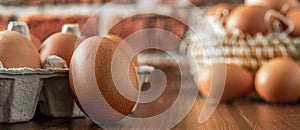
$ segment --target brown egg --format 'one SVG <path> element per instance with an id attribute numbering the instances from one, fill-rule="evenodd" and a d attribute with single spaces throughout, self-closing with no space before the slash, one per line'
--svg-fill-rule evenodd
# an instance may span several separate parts
<path id="1" fill-rule="evenodd" d="M 298 6 L 298 0 L 245 0 L 245 2 L 244 2 L 246 6 L 261 6 L 266 7 L 272 9 L 276 9 L 274 10 L 280 11 L 284 13 L 289 9 L 293 8 L 297 8 Z"/>
<path id="2" fill-rule="evenodd" d="M 116 50 L 118 46 L 111 39 L 95 36 L 87 39 L 82 42 L 75 51 L 72 58 L 70 68 L 70 83 L 72 91 L 74 94 L 75 100 L 80 108 L 92 119 L 98 122 L 113 122 L 118 121 L 122 119 L 127 116 L 131 112 L 135 105 L 138 97 L 139 91 L 139 86 L 137 73 L 134 64 L 129 62 L 130 58 L 126 56 L 125 51 L 120 50 L 120 54 L 117 54 Z M 131 96 L 135 100 L 130 100 L 123 96 L 120 91 L 118 91 L 117 87 L 122 90 Z M 113 76 L 113 72 L 118 75 L 115 77 Z M 115 58 L 114 60 L 116 63 L 113 62 L 113 58 Z M 128 72 L 129 76 L 125 73 Z M 130 91 L 131 89 L 136 91 Z M 112 69 L 115 68 L 116 70 Z"/>
<path id="3" fill-rule="evenodd" d="M 233 33 L 234 30 L 238 29 L 242 32 L 249 34 L 253 36 L 258 33 L 261 32 L 259 33 L 265 34 L 271 30 L 272 30 L 272 26 L 273 20 L 271 19 L 267 21 L 264 20 L 265 15 L 266 13 L 269 9 L 264 7 L 256 6 L 239 6 L 232 10 L 231 14 L 229 15 L 225 26 L 227 30 L 231 33 Z"/>
<path id="4" fill-rule="evenodd" d="M 233 5 L 226 3 L 222 3 L 215 5 L 210 8 L 206 13 L 205 15 L 208 16 L 214 16 L 212 15 L 217 16 L 221 18 L 224 17 L 224 13 L 225 13 L 229 14 L 234 7 Z"/>
<path id="5" fill-rule="evenodd" d="M 294 61 L 292 59 L 284 58 L 276 58 L 271 60 L 260 68 L 256 74 L 255 81 L 255 88 L 259 96 L 263 99 L 268 102 L 275 103 L 283 103 L 296 102 L 300 97 L 300 68 L 298 64 Z"/>
<path id="6" fill-rule="evenodd" d="M 77 39 L 77 38 L 74 34 L 70 33 L 56 33 L 52 35 L 45 40 L 39 50 L 40 50 L 40 55 L 42 63 L 42 65 L 44 65 L 46 57 L 51 55 L 55 55 L 60 57 L 64 59 L 69 67 L 71 57 L 74 51 Z"/>
<path id="7" fill-rule="evenodd" d="M 134 53 L 132 49 L 132 48 L 129 43 L 128 43 L 123 39 L 121 37 L 114 35 L 110 35 L 111 34 L 103 36 L 110 39 L 113 41 L 114 41 L 115 44 L 120 47 L 124 47 L 125 48 L 121 50 L 125 50 L 127 54 L 129 57 L 134 55 Z M 134 56 L 132 61 L 136 67 L 139 67 L 140 66 L 138 60 L 138 59 L 136 55 Z M 125 45 L 120 46 L 121 43 Z"/>
<path id="8" fill-rule="evenodd" d="M 42 44 L 42 41 L 40 39 L 33 35 L 30 35 L 32 43 L 34 44 L 37 49 L 38 50 Z"/>
<path id="9" fill-rule="evenodd" d="M 244 96 L 248 94 L 253 88 L 253 77 L 251 73 L 244 69 L 240 67 L 232 65 L 226 64 L 216 64 L 211 66 L 204 69 L 200 74 L 198 83 L 198 87 L 201 94 L 207 97 L 210 91 L 212 83 L 213 81 L 215 84 L 219 84 L 223 80 L 221 74 L 222 76 L 220 69 L 227 69 L 223 72 L 226 72 L 225 88 L 222 96 L 222 100 L 229 100 Z M 222 89 L 223 85 L 218 85 L 219 89 Z"/>
<path id="10" fill-rule="evenodd" d="M 35 47 L 32 42 L 23 35 L 20 33 L 12 31 L 1 31 L 0 34 L 0 59 L 3 64 L 4 68 L 21 68 L 25 67 L 32 68 L 39 68 L 41 67 L 41 63 L 37 49 Z"/>
<path id="11" fill-rule="evenodd" d="M 300 35 L 300 9 L 292 9 L 290 10 L 286 13 L 286 17 L 294 26 L 295 27 L 294 30 L 290 35 L 297 37 L 299 37 Z"/>

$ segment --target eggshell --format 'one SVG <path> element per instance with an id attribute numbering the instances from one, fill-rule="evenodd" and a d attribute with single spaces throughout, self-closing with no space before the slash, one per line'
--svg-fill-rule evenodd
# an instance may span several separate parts
<path id="1" fill-rule="evenodd" d="M 20 33 L 12 31 L 1 31 L 0 34 L 0 60 L 2 61 L 4 68 L 21 68 L 25 67 L 32 68 L 39 68 L 41 67 L 41 63 L 37 49 L 35 47 L 32 42 L 23 35 Z"/>
<path id="2" fill-rule="evenodd" d="M 129 43 L 128 43 L 123 39 L 121 37 L 114 35 L 112 35 L 108 34 L 110 35 L 105 35 L 105 37 L 110 39 L 114 41 L 118 47 L 122 47 L 122 50 L 127 51 L 125 52 L 129 58 L 132 56 L 134 56 L 132 60 L 132 61 L 136 67 L 139 67 L 140 66 L 138 60 L 138 59 Z"/>
<path id="3" fill-rule="evenodd" d="M 285 11 L 292 8 L 297 8 L 298 6 L 298 1 L 296 0 L 245 0 L 245 2 L 244 2 L 246 6 L 259 6 L 268 7 L 266 8 L 274 9 L 278 11 Z M 283 9 L 282 10 L 283 6 L 288 6 L 283 8 L 287 8 L 288 9 Z"/>
<path id="4" fill-rule="evenodd" d="M 295 27 L 294 30 L 290 35 L 298 37 L 300 36 L 300 9 L 292 9 L 286 13 L 286 17 L 294 26 Z"/>
<path id="5" fill-rule="evenodd" d="M 257 71 L 255 79 L 255 88 L 259 96 L 263 99 L 268 102 L 275 103 L 285 103 L 296 102 L 300 97 L 300 68 L 298 64 L 294 61 L 292 59 L 286 58 L 276 58 L 269 61 L 269 62 L 265 64 Z"/>
<path id="6" fill-rule="evenodd" d="M 97 36 L 91 37 L 83 41 L 74 52 L 71 62 L 70 71 L 70 85 L 76 101 L 78 105 L 91 119 L 96 120 L 100 122 L 113 122 L 121 120 L 131 112 L 135 105 L 138 97 L 139 89 L 138 77 L 133 63 L 129 63 L 130 58 L 123 54 L 126 51 L 120 51 L 122 54 L 114 56 L 117 48 L 117 44 L 112 40 L 107 38 L 103 38 Z M 133 89 L 137 91 L 127 91 L 127 94 L 131 95 L 135 100 L 135 101 L 130 100 L 125 97 L 119 92 L 117 88 L 117 84 L 121 84 L 120 88 L 123 90 L 128 90 Z M 113 66 L 117 68 L 117 77 L 113 77 Z M 113 56 L 117 63 L 113 64 Z M 130 77 L 123 72 L 128 71 Z M 129 64 L 129 69 L 126 65 L 127 61 Z"/>
<path id="7" fill-rule="evenodd" d="M 62 58 L 66 61 L 66 62 L 69 67 L 71 57 L 74 51 L 77 39 L 77 38 L 74 34 L 70 33 L 56 33 L 52 35 L 45 40 L 39 50 L 40 50 L 40 55 L 42 63 L 43 66 L 45 64 L 45 60 L 47 56 L 54 55 L 58 56 Z"/>
<path id="8" fill-rule="evenodd" d="M 234 33 L 232 32 L 236 29 L 238 29 L 242 32 L 249 34 L 253 36 L 259 33 L 265 34 L 271 30 L 272 30 L 272 25 L 273 21 L 271 18 L 270 20 L 266 22 L 264 19 L 266 13 L 269 9 L 264 7 L 256 6 L 239 6 L 234 9 L 233 9 L 231 13 L 228 17 L 225 27 L 230 33 Z"/>
<path id="9" fill-rule="evenodd" d="M 248 94 L 253 88 L 253 82 L 254 82 L 252 74 L 246 70 L 240 67 L 228 64 L 215 64 L 213 65 L 208 67 L 203 70 L 200 74 L 198 83 L 198 87 L 200 92 L 203 96 L 207 97 L 210 91 L 212 83 L 212 81 L 216 81 L 218 82 L 220 78 L 220 76 L 217 71 L 221 68 L 226 68 L 226 78 L 224 90 L 222 97 L 222 100 L 229 100 L 244 96 Z M 219 86 L 221 90 L 223 86 Z"/>

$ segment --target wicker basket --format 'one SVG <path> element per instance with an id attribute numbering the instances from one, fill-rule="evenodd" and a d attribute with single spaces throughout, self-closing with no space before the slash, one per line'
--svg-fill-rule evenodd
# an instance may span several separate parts
<path id="1" fill-rule="evenodd" d="M 189 53 L 195 58 L 198 65 L 200 69 L 205 66 L 220 63 L 233 64 L 244 67 L 254 73 L 255 73 L 260 66 L 265 63 L 269 60 L 276 57 L 288 57 L 300 62 L 300 37 L 291 37 L 278 26 L 274 29 L 275 31 L 271 33 L 265 35 L 259 34 L 254 37 L 248 36 L 242 39 L 234 36 L 229 36 L 223 25 L 222 19 L 218 19 L 217 17 L 211 16 L 212 17 L 196 19 L 198 20 L 194 25 L 193 29 L 189 30 L 186 36 L 186 40 L 189 45 L 188 48 Z"/>

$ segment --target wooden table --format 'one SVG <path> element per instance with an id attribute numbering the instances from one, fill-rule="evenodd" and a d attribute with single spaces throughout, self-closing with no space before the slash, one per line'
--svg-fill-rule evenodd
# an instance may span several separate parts
<path id="1" fill-rule="evenodd" d="M 290 129 L 300 129 L 300 103 L 292 104 L 276 105 L 268 104 L 260 100 L 253 98 L 243 98 L 228 102 L 221 102 L 218 107 L 211 117 L 204 123 L 198 123 L 198 117 L 204 105 L 205 99 L 199 94 L 190 112 L 175 126 L 171 129 L 178 130 L 185 130 L 212 129 L 210 130 L 226 129 L 230 130 L 235 129 L 240 129 L 244 130 L 251 129 L 268 129 L 272 130 L 279 129 L 285 130 Z M 144 118 L 157 115 L 171 107 L 178 95 L 180 87 L 180 81 L 184 82 L 182 87 L 196 87 L 192 80 L 191 76 L 187 74 L 186 78 L 180 79 L 178 69 L 170 68 L 165 68 L 164 71 L 167 75 L 168 82 L 167 87 L 162 96 L 153 102 L 145 104 L 139 104 L 136 111 L 130 116 Z M 12 124 L 1 124 L 0 129 L 9 130 L 32 129 L 79 129 L 77 130 L 86 129 L 101 129 L 88 118 L 68 119 L 54 119 L 38 116 L 28 123 Z M 136 125 L 135 128 L 130 128 L 126 123 L 120 124 L 104 124 L 105 128 L 114 129 L 156 129 L 154 130 L 160 129 L 165 125 L 166 125 L 174 119 L 178 118 L 178 112 L 186 107 L 184 103 L 175 109 L 178 110 L 173 112 L 172 116 L 166 117 L 160 120 L 160 124 L 154 124 L 149 128 L 143 125 Z M 186 95 L 186 101 L 190 100 L 189 93 L 187 90 Z M 147 83 L 144 88 L 147 88 Z"/>

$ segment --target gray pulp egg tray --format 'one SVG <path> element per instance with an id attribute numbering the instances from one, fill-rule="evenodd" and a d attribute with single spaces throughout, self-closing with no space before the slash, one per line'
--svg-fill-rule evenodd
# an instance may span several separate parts
<path id="1" fill-rule="evenodd" d="M 68 76 L 69 70 L 66 68 L 54 68 L 48 69 L 32 69 L 28 68 L 8 69 L 1 68 L 0 71 L 0 123 L 7 123 L 26 122 L 32 119 L 35 113 L 37 107 L 39 107 L 41 114 L 52 117 L 65 117 L 69 118 L 78 117 L 83 117 L 85 116 L 78 107 L 75 103 L 73 98 L 72 93 L 69 87 L 69 81 Z M 147 67 L 143 66 L 137 69 L 138 74 L 140 83 L 140 87 L 147 79 L 147 74 L 151 73 L 155 69 L 152 67 Z"/>
<path id="2" fill-rule="evenodd" d="M 38 69 L 21 68 L 17 69 L 0 69 L 0 123 L 8 123 L 23 122 L 28 121 L 33 118 L 37 105 L 40 100 L 39 98 L 41 94 L 42 89 L 45 84 L 50 78 L 50 80 L 55 77 L 59 78 L 63 78 L 67 76 L 69 70 L 52 70 Z M 58 82 L 55 87 L 62 87 L 66 88 L 67 87 L 61 86 Z M 51 109 L 50 107 L 47 109 Z M 45 85 L 48 86 L 50 85 Z"/>
<path id="3" fill-rule="evenodd" d="M 46 62 L 42 69 L 19 68 L 13 69 L 7 69 L 3 68 L 2 62 L 0 60 L 0 123 L 9 123 L 24 122 L 28 121 L 32 119 L 35 113 L 37 107 L 39 107 L 40 113 L 43 115 L 58 118 L 62 117 L 64 118 L 83 117 L 85 116 L 78 107 L 74 101 L 72 93 L 69 86 L 69 80 L 68 76 L 69 72 L 66 63 L 62 58 L 55 56 L 50 56 L 46 58 Z M 30 39 L 29 31 L 28 27 L 25 23 L 21 22 L 10 22 L 7 30 L 20 32 Z M 147 77 L 146 75 L 151 72 L 155 68 L 147 67 L 141 67 L 137 69 L 139 77 L 140 85 L 141 86 Z M 76 24 L 67 24 L 62 27 L 62 32 L 70 32 L 80 36 L 79 26 Z"/>

